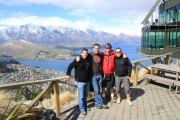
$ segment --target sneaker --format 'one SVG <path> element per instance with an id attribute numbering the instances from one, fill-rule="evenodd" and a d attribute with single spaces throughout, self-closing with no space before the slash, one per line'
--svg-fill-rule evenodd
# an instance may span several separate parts
<path id="1" fill-rule="evenodd" d="M 112 97 L 111 100 L 112 102 L 116 103 L 116 101 L 115 97 Z"/>
<path id="2" fill-rule="evenodd" d="M 81 111 L 82 116 L 83 115 L 86 115 L 88 113 L 84 111 Z"/>
<path id="3" fill-rule="evenodd" d="M 107 105 L 103 104 L 102 107 L 104 109 L 108 109 L 109 107 Z"/>
<path id="4" fill-rule="evenodd" d="M 91 111 L 91 109 L 89 108 L 87 108 L 87 111 Z"/>
<path id="5" fill-rule="evenodd" d="M 98 109 L 102 109 L 102 106 L 100 105 L 95 105 Z"/>
<path id="6" fill-rule="evenodd" d="M 116 102 L 119 104 L 120 104 L 121 100 L 119 97 Z"/>
<path id="7" fill-rule="evenodd" d="M 127 103 L 131 106 L 134 104 L 129 100 L 127 100 Z"/>

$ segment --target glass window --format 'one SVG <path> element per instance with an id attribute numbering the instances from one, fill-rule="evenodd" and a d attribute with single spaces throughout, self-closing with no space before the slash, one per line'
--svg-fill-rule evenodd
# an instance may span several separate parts
<path id="1" fill-rule="evenodd" d="M 149 46 L 151 49 L 156 48 L 155 34 L 155 32 L 149 32 Z"/>
<path id="2" fill-rule="evenodd" d="M 173 39 L 173 34 L 172 30 L 170 30 L 169 35 L 169 46 L 170 46 L 174 45 L 172 44 L 173 42 L 172 43 Z"/>
<path id="3" fill-rule="evenodd" d="M 156 32 L 156 45 L 158 49 L 163 48 L 164 48 L 164 32 Z"/>
<path id="4" fill-rule="evenodd" d="M 178 21 L 180 21 L 180 4 L 177 5 L 178 13 Z"/>
<path id="5" fill-rule="evenodd" d="M 149 32 L 147 30 L 146 35 L 146 48 L 149 48 Z"/>
<path id="6" fill-rule="evenodd" d="M 173 21 L 173 19 L 174 11 L 172 7 L 169 11 L 170 16 L 169 19 L 169 23 L 172 23 Z"/>
<path id="7" fill-rule="evenodd" d="M 164 11 L 160 13 L 159 16 L 159 25 L 164 25 L 165 24 L 167 12 L 165 11 Z"/>
<path id="8" fill-rule="evenodd" d="M 176 43 L 177 35 L 177 29 L 173 29 L 173 34 L 172 38 L 173 36 L 172 41 L 172 46 L 175 47 L 176 47 Z"/>
<path id="9" fill-rule="evenodd" d="M 177 47 L 180 47 L 180 28 L 178 28 L 177 35 Z"/>

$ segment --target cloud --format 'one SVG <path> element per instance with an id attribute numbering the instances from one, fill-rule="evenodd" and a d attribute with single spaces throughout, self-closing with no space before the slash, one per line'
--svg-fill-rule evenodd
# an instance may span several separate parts
<path id="1" fill-rule="evenodd" d="M 65 19 L 57 16 L 51 17 L 40 17 L 36 15 L 22 12 L 16 13 L 14 13 L 11 17 L 2 19 L 1 17 L 0 21 L 0 25 L 21 25 L 28 24 L 43 25 L 45 26 L 50 25 L 57 26 L 72 27 L 78 29 L 85 30 L 83 29 L 89 28 L 95 30 L 99 30 L 116 34 L 118 34 L 122 32 L 130 34 L 134 34 L 139 35 L 141 34 L 141 27 L 142 27 L 141 23 L 153 5 L 156 1 L 157 0 L 129 0 L 131 1 L 123 0 L 110 0 L 112 1 L 106 0 L 9 0 L 11 1 L 4 0 L 0 0 L 0 4 L 8 5 L 13 7 L 13 5 L 19 6 L 17 5 L 34 5 L 32 4 L 41 5 L 51 5 L 58 6 L 63 9 L 70 12 L 66 14 L 73 17 L 76 16 L 79 18 L 75 20 L 74 21 L 69 18 Z M 95 18 L 98 17 L 100 18 Z M 111 24 L 114 23 L 113 25 Z"/>
<path id="2" fill-rule="evenodd" d="M 72 10 L 69 14 L 69 15 L 80 16 L 85 16 L 86 14 L 90 14 L 95 13 L 95 10 L 89 10 L 91 11 L 86 10 L 86 11 L 82 9 L 76 9 Z"/>
<path id="3" fill-rule="evenodd" d="M 95 10 L 98 12 L 105 14 L 117 14 L 122 11 L 128 11 L 126 10 L 135 11 L 146 11 L 150 10 L 150 9 L 156 1 L 157 0 L 129 0 L 131 1 L 123 0 L 110 0 L 112 1 L 106 0 L 8 0 L 0 0 L 0 4 L 9 5 L 27 5 L 31 4 L 46 5 L 53 5 L 62 7 L 62 8 L 74 10 L 74 9 L 87 10 Z"/>

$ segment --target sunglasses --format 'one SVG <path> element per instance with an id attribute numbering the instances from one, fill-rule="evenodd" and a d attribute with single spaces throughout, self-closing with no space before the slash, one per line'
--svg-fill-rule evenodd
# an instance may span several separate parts
<path id="1" fill-rule="evenodd" d="M 115 52 L 118 53 L 122 53 L 119 51 Z"/>
<path id="2" fill-rule="evenodd" d="M 110 48 L 105 48 L 108 49 L 112 49 Z"/>

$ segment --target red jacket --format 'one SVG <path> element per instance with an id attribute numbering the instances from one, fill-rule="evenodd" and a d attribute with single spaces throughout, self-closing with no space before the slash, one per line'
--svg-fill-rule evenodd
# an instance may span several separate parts
<path id="1" fill-rule="evenodd" d="M 110 55 L 107 54 L 105 50 L 102 52 L 103 57 L 102 68 L 102 72 L 105 74 L 113 74 L 115 69 L 115 64 L 114 59 L 116 55 L 114 51 L 112 50 L 110 51 Z"/>

